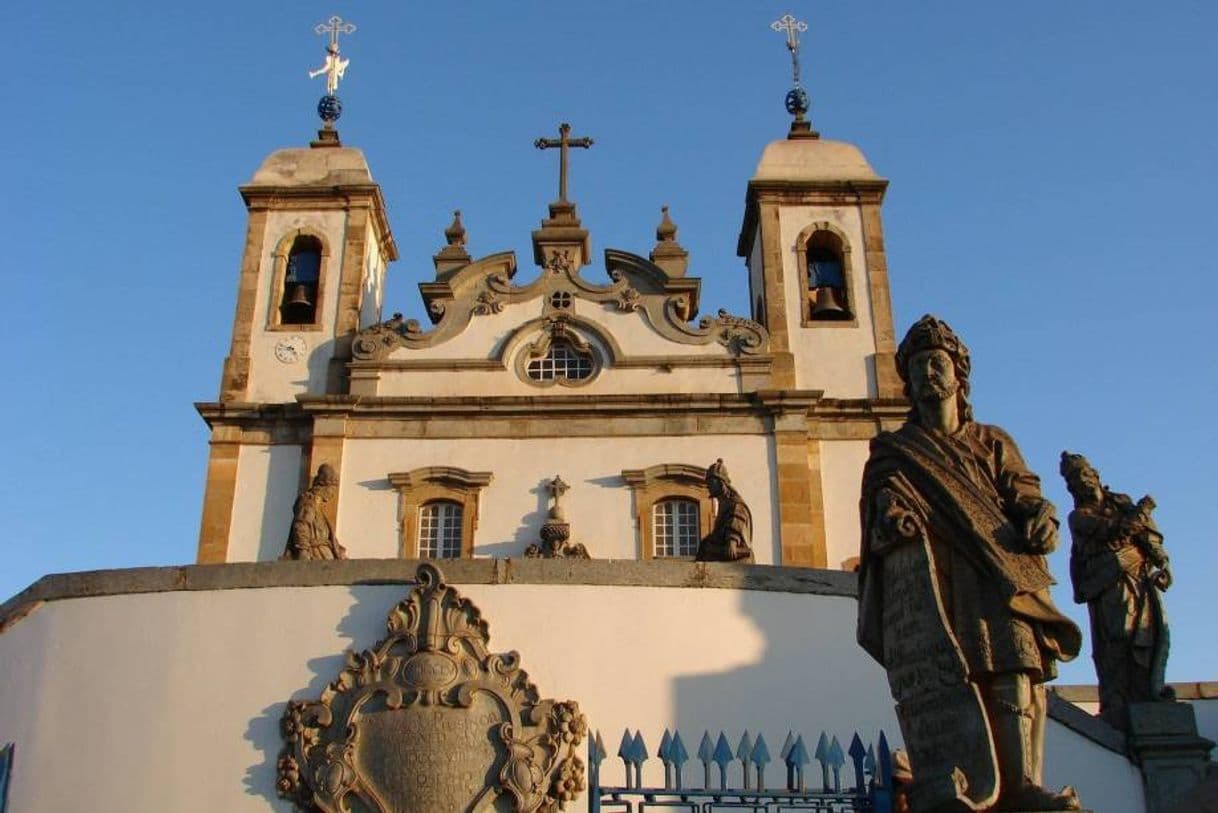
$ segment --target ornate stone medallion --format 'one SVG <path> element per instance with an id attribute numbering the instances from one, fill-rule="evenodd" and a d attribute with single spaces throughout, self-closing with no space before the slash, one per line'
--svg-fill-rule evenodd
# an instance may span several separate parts
<path id="1" fill-rule="evenodd" d="M 285 744 L 278 766 L 277 792 L 303 809 L 336 813 L 463 813 L 467 811 L 556 811 L 584 789 L 584 765 L 575 752 L 587 729 L 576 702 L 543 700 L 520 666 L 518 653 L 490 654 L 488 627 L 477 608 L 445 583 L 437 567 L 425 563 L 417 570 L 418 585 L 388 614 L 388 636 L 363 653 L 348 652 L 346 666 L 316 701 L 290 701 L 281 723 Z"/>

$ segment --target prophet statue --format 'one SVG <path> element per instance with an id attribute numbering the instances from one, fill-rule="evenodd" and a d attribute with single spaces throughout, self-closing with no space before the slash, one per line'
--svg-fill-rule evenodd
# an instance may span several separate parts
<path id="1" fill-rule="evenodd" d="M 1160 593 L 1172 584 L 1169 559 L 1151 513 L 1156 504 L 1148 495 L 1135 502 L 1129 495 L 1112 491 L 1101 483 L 1098 471 L 1081 455 L 1062 452 L 1060 470 L 1076 505 L 1067 518 L 1072 537 L 1071 572 L 1075 602 L 1088 605 L 1093 656 L 1099 684 L 1100 717 L 1115 727 L 1128 731 L 1128 704 L 1173 698 L 1172 690 L 1163 682 L 1170 640 Z"/>
<path id="2" fill-rule="evenodd" d="M 976 422 L 968 399 L 971 362 L 967 347 L 946 323 L 928 314 L 913 325 L 897 349 L 896 362 L 912 407 L 904 426 L 873 439 L 862 483 L 858 641 L 886 669 L 912 771 L 909 799 L 913 813 L 954 810 L 1080 810 L 1074 789 L 1048 790 L 1042 783 L 1047 681 L 1056 675 L 1056 661 L 1074 659 L 1081 645 L 1080 629 L 1055 607 L 1048 592 L 1052 581 L 1045 557 L 1057 546 L 1058 524 L 1053 505 L 1042 496 L 1038 477 L 1027 468 L 1013 439 L 1000 428 Z"/>
<path id="3" fill-rule="evenodd" d="M 325 507 L 337 497 L 338 475 L 330 464 L 322 463 L 309 487 L 299 495 L 293 506 L 293 519 L 285 550 L 280 558 L 286 560 L 299 560 L 346 559 L 346 551 L 336 538 Z"/>
<path id="4" fill-rule="evenodd" d="M 732 486 L 724 461 L 720 458 L 708 468 L 705 476 L 708 493 L 717 503 L 716 518 L 712 529 L 699 543 L 695 561 L 739 562 L 751 564 L 755 561 L 751 547 L 752 525 L 751 512 L 738 491 Z"/>

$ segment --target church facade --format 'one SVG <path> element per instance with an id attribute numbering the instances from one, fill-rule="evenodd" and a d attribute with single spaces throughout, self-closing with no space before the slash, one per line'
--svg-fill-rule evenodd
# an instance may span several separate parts
<path id="1" fill-rule="evenodd" d="M 762 733 L 776 746 L 787 733 L 900 738 L 884 671 L 854 643 L 860 480 L 871 437 L 902 422 L 907 406 L 894 366 L 895 338 L 880 210 L 887 185 L 855 147 L 794 127 L 790 136 L 765 146 L 748 189 L 738 245 L 752 313 L 704 312 L 700 284 L 668 211 L 657 213 L 657 241 L 650 249 L 594 251 L 564 182 L 532 236 L 532 255 L 469 256 L 459 213 L 434 257 L 435 278 L 419 285 L 430 324 L 402 319 L 384 301 L 384 280 L 397 253 L 384 200 L 363 154 L 328 129 L 310 146 L 275 151 L 240 189 L 249 214 L 231 340 L 217 400 L 197 405 L 212 433 L 196 565 L 47 577 L 5 604 L 0 619 L 0 744 L 14 743 L 8 787 L 10 809 L 40 813 L 89 807 L 118 810 L 286 810 L 284 747 L 293 702 L 332 695 L 346 670 L 389 632 L 423 559 L 480 610 L 492 652 L 514 651 L 543 696 L 576 701 L 591 729 L 613 745 L 623 730 L 642 731 L 652 744 L 670 729 L 694 743 L 703 732 Z M 1057 702 L 1047 740 L 1047 784 L 1076 786 L 1087 807 L 1107 813 L 1144 813 L 1143 781 L 1123 739 L 1068 703 Z M 752 561 L 694 561 L 705 538 L 716 532 L 724 497 L 711 491 L 716 478 L 733 491 Z M 564 169 L 573 141 L 564 127 L 558 140 Z M 644 784 L 664 781 L 654 762 L 641 773 Z M 620 785 L 622 768 L 610 756 L 603 771 Z M 573 810 L 592 806 L 576 792 Z"/>

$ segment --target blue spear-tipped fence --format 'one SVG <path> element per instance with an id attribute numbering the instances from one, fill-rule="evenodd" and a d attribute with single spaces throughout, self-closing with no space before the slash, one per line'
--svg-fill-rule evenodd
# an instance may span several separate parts
<path id="1" fill-rule="evenodd" d="M 696 755 L 702 766 L 701 787 L 686 784 L 683 774 L 689 756 L 681 733 L 664 729 L 656 755 L 663 766 L 663 787 L 643 785 L 643 765 L 650 758 L 641 731 L 624 731 L 617 754 L 624 767 L 624 786 L 603 785 L 601 768 L 608 755 L 599 731 L 589 738 L 589 813 L 640 813 L 661 807 L 703 813 L 725 810 L 748 810 L 754 813 L 892 813 L 892 758 L 885 733 L 880 732 L 875 742 L 867 744 L 856 731 L 844 751 L 837 737 L 822 731 L 810 756 L 802 735 L 789 731 L 779 755 L 786 768 L 785 787 L 767 787 L 765 768 L 772 760 L 764 735 L 759 732 L 755 739 L 745 730 L 733 750 L 726 733 L 703 732 Z M 809 788 L 804 768 L 814 759 L 821 764 L 820 788 Z M 854 779 L 843 782 L 842 772 L 848 756 Z"/>

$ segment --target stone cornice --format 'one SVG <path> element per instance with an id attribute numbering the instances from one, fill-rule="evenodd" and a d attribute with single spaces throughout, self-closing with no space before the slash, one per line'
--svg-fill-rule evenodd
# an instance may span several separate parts
<path id="1" fill-rule="evenodd" d="M 750 181 L 746 195 L 745 211 L 737 246 L 737 256 L 748 257 L 751 253 L 756 232 L 761 202 L 788 205 L 879 205 L 883 199 L 889 181 L 877 180 L 831 181 L 784 181 L 778 180 Z"/>
<path id="2" fill-rule="evenodd" d="M 398 251 L 387 215 L 387 208 L 381 188 L 377 183 L 314 187 L 294 186 L 245 185 L 238 188 L 248 211 L 306 208 L 311 209 L 347 209 L 353 206 L 369 208 L 372 212 L 380 239 L 380 246 L 390 261 L 398 260 Z"/>

